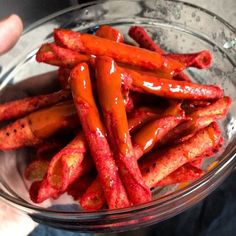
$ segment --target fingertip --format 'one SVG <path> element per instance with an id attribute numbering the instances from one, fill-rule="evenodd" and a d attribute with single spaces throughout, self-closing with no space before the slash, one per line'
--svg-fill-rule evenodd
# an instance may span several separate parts
<path id="1" fill-rule="evenodd" d="M 6 52 L 12 48 L 15 45 L 19 38 L 23 30 L 23 23 L 21 19 L 18 15 L 14 14 L 13 14 L 8 17 L 0 21 L 0 55 Z"/>

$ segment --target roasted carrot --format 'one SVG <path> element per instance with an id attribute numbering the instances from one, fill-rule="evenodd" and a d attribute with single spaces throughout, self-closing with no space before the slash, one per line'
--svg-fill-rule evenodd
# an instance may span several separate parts
<path id="1" fill-rule="evenodd" d="M 73 140 L 65 147 L 61 150 L 54 156 L 50 162 L 49 167 L 47 173 L 47 180 L 50 185 L 54 188 L 58 189 L 61 191 L 65 191 L 69 185 L 75 181 L 78 177 L 80 174 L 80 168 L 79 168 L 84 158 L 85 154 L 87 150 L 87 144 L 86 144 L 84 136 L 82 132 L 79 132 Z"/>
<path id="2" fill-rule="evenodd" d="M 105 204 L 106 201 L 102 185 L 100 180 L 98 176 L 97 177 L 89 186 L 88 184 L 86 191 L 82 195 L 80 201 L 79 201 L 82 208 L 86 210 L 98 210 L 102 208 Z"/>
<path id="3" fill-rule="evenodd" d="M 164 114 L 164 117 L 151 121 L 147 124 L 142 127 L 134 136 L 132 140 L 135 154 L 135 159 L 137 160 L 146 153 L 159 141 L 172 129 L 184 118 L 184 114 L 175 111 L 178 109 L 168 109 Z M 101 184 L 98 178 L 93 181 L 93 182 L 88 188 L 86 192 L 82 196 L 80 203 L 83 209 L 87 209 L 94 210 L 99 209 L 103 206 L 105 202 L 105 198 L 103 192 Z M 171 116 L 165 116 L 172 113 L 177 117 Z"/>
<path id="4" fill-rule="evenodd" d="M 180 123 L 183 121 L 184 117 L 180 117 L 168 116 L 170 117 L 166 117 L 160 118 L 154 121 L 150 122 L 141 129 L 134 137 L 132 141 L 135 149 L 140 149 L 142 150 L 142 154 L 149 152 L 155 145 L 157 145 L 160 140 L 175 127 Z"/>
<path id="5" fill-rule="evenodd" d="M 24 175 L 27 180 L 34 181 L 41 181 L 47 172 L 47 171 L 49 164 L 50 161 L 48 160 L 42 159 L 38 159 L 33 161 L 27 166 L 25 170 Z"/>
<path id="6" fill-rule="evenodd" d="M 63 192 L 57 188 L 55 188 L 50 184 L 48 183 L 47 176 L 44 176 L 43 180 L 39 181 L 34 181 L 31 186 L 30 189 L 30 196 L 32 201 L 36 203 L 40 203 L 50 198 L 56 198 L 60 196 Z M 94 165 L 95 164 L 91 161 L 93 160 L 87 156 L 86 155 L 80 166 L 77 167 L 77 179 L 78 179 L 91 171 Z M 72 186 L 70 185 L 76 182 L 77 180 L 73 180 L 75 181 L 67 187 Z M 73 184 L 72 187 L 73 189 Z"/>
<path id="7" fill-rule="evenodd" d="M 34 112 L 23 118 L 19 119 L 12 123 L 0 129 L 0 150 L 11 150 L 27 146 L 33 146 L 40 143 L 44 140 L 50 137 L 55 134 L 59 131 L 65 129 L 74 128 L 78 126 L 78 122 L 75 108 L 73 104 L 69 101 L 57 105 Z"/>
<path id="8" fill-rule="evenodd" d="M 199 84 L 183 81 L 171 80 L 153 77 L 151 76 L 144 76 L 136 71 L 132 70 L 122 70 L 123 75 L 124 85 L 132 90 L 140 92 L 149 93 L 164 97 L 178 99 L 182 99 L 211 100 L 223 97 L 223 90 L 217 86 L 211 85 L 207 85 Z"/>
<path id="9" fill-rule="evenodd" d="M 170 59 L 170 58 L 178 61 L 184 64 L 186 68 L 187 67 L 194 67 L 200 69 L 205 69 L 210 67 L 212 59 L 211 53 L 208 51 L 206 50 L 195 53 L 183 54 L 167 54 L 166 57 Z"/>
<path id="10" fill-rule="evenodd" d="M 109 39 L 119 43 L 123 43 L 124 41 L 123 35 L 116 29 L 108 25 L 101 25 L 96 32 L 95 35 L 99 37 Z"/>
<path id="11" fill-rule="evenodd" d="M 134 26 L 130 28 L 128 33 L 135 41 L 139 43 L 140 47 L 148 49 L 152 51 L 155 51 L 161 54 L 166 54 L 166 57 L 169 58 L 173 59 L 180 62 L 186 66 L 184 67 L 195 67 L 201 69 L 209 68 L 211 64 L 212 57 L 210 52 L 206 50 L 200 52 L 188 54 L 168 54 L 162 49 L 156 45 L 147 33 L 143 27 L 138 26 Z"/>
<path id="12" fill-rule="evenodd" d="M 67 100 L 71 95 L 70 91 L 63 90 L 59 90 L 61 91 L 51 93 L 49 94 L 30 97 L 25 98 L 0 104 L 0 121 L 2 121 L 22 117 L 28 114 L 41 108 L 47 107 L 55 104 L 64 100 Z"/>
<path id="13" fill-rule="evenodd" d="M 172 130 L 172 132 L 167 134 L 161 143 L 164 144 L 168 144 L 174 142 L 181 142 L 187 139 L 192 136 L 199 130 L 207 126 L 212 122 L 218 120 L 224 119 L 230 107 L 231 103 L 231 99 L 228 97 L 224 97 L 219 99 L 211 104 L 204 107 L 200 107 L 193 112 L 188 115 L 189 120 L 186 121 L 182 123 Z"/>
<path id="14" fill-rule="evenodd" d="M 67 189 L 67 193 L 72 196 L 75 201 L 76 201 L 80 200 L 82 196 L 86 191 L 87 189 L 91 184 L 94 179 L 94 175 L 92 173 L 88 173 L 90 174 L 84 175 L 73 182 Z"/>
<path id="15" fill-rule="evenodd" d="M 128 120 L 129 132 L 132 133 L 136 131 L 139 128 L 152 119 L 156 118 L 161 116 L 161 112 L 162 113 L 165 111 L 162 109 L 155 108 L 149 107 L 140 107 L 132 112 L 131 114 L 128 114 Z"/>
<path id="16" fill-rule="evenodd" d="M 57 153 L 62 147 L 66 145 L 67 141 L 67 138 L 66 140 L 61 137 L 62 136 L 57 134 L 57 136 L 55 137 L 50 138 L 43 141 L 40 144 L 35 147 L 36 151 L 36 157 L 39 159 L 49 159 L 53 157 L 53 155 Z"/>
<path id="17" fill-rule="evenodd" d="M 87 34 L 83 34 L 69 30 L 63 29 L 54 29 L 54 36 L 55 42 L 59 45 L 66 47 L 72 50 L 78 51 L 83 53 L 88 54 L 99 56 L 106 56 L 114 58 L 118 62 L 125 63 L 149 69 L 157 69 L 163 66 L 170 64 L 173 70 L 182 70 L 183 65 L 172 59 L 168 59 L 157 53 L 130 45 L 115 42 L 111 40 L 102 38 L 92 35 Z"/>
<path id="18" fill-rule="evenodd" d="M 111 151 L 106 138 L 106 134 L 102 123 L 93 97 L 91 83 L 87 64 L 83 63 L 78 65 L 72 70 L 70 82 L 74 100 L 84 133 L 90 149 L 91 154 L 94 160 L 103 188 L 109 208 L 121 208 L 129 206 L 129 201 L 124 187 L 120 179 L 118 171 Z"/>
<path id="19" fill-rule="evenodd" d="M 226 114 L 227 114 L 229 109 L 232 102 L 231 98 L 226 96 L 225 96 L 206 106 L 202 107 L 200 107 L 193 112 L 189 114 L 189 117 L 193 118 L 198 117 L 214 116 L 218 118 L 218 119 L 222 119 L 225 118 Z"/>
<path id="20" fill-rule="evenodd" d="M 82 54 L 75 52 L 72 50 L 60 47 L 53 43 L 46 43 L 41 46 L 36 55 L 36 59 L 38 62 L 42 62 L 53 65 L 58 66 L 68 67 L 71 68 L 75 66 L 77 64 L 83 62 L 87 62 L 90 60 L 90 56 Z"/>
<path id="21" fill-rule="evenodd" d="M 128 33 L 130 37 L 136 41 L 139 45 L 141 47 L 164 55 L 166 52 L 157 45 L 148 34 L 144 28 L 140 26 L 131 26 Z M 189 77 L 185 73 L 181 71 L 176 71 L 179 73 L 174 73 L 171 71 L 171 67 L 169 65 L 168 69 L 170 70 L 170 74 L 173 74 L 173 79 L 177 80 L 186 81 L 191 81 Z M 167 71 L 167 68 L 164 70 Z"/>
<path id="22" fill-rule="evenodd" d="M 165 52 L 165 51 L 155 44 L 155 43 L 147 33 L 143 27 L 137 26 L 133 26 L 129 28 L 128 35 L 138 43 L 141 48 L 147 49 L 153 51 L 155 51 L 161 54 L 164 54 Z"/>
<path id="23" fill-rule="evenodd" d="M 197 179 L 204 175 L 204 171 L 187 163 L 168 175 L 156 184 L 156 186 L 165 186 L 173 184 L 175 184 L 188 181 L 192 181 Z"/>
<path id="24" fill-rule="evenodd" d="M 142 179 L 135 157 L 134 152 L 128 130 L 128 123 L 127 119 L 124 105 L 121 92 L 121 74 L 115 66 L 114 62 L 111 58 L 105 57 L 96 57 L 96 68 L 97 84 L 99 100 L 103 111 L 105 123 L 107 128 L 110 141 L 115 151 L 116 160 L 121 176 L 123 182 L 126 188 L 129 197 L 132 203 L 135 204 L 143 203 L 151 200 L 151 196 L 150 191 L 145 185 Z"/>
<path id="25" fill-rule="evenodd" d="M 48 184 L 47 179 L 45 179 L 41 181 L 34 181 L 31 185 L 29 191 L 30 197 L 33 202 L 37 203 L 41 203 L 46 200 L 50 197 L 55 198 L 55 199 L 59 197 L 62 193 L 60 192 L 56 189 L 52 187 Z"/>
<path id="26" fill-rule="evenodd" d="M 59 67 L 58 72 L 58 80 L 62 89 L 69 89 L 69 85 L 68 83 L 70 72 L 70 68 L 62 67 L 63 66 Z"/>
<path id="27" fill-rule="evenodd" d="M 152 153 L 148 158 L 143 159 L 140 164 L 140 168 L 144 179 L 146 184 L 150 187 L 155 187 L 157 183 L 184 164 L 193 160 L 207 152 L 217 146 L 221 139 L 221 133 L 219 127 L 214 121 L 211 125 L 203 129 L 198 132 L 192 137 L 186 141 L 169 149 L 165 152 L 160 154 L 157 152 Z"/>

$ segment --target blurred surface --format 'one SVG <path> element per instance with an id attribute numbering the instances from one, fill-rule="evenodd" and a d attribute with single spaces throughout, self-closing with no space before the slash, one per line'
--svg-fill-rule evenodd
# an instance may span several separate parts
<path id="1" fill-rule="evenodd" d="M 20 15 L 24 22 L 25 26 L 27 26 L 33 22 L 42 18 L 59 10 L 63 9 L 72 5 L 75 5 L 79 3 L 89 2 L 85 0 L 59 0 L 61 1 L 55 0 L 20 0 L 22 1 L 14 0 L 0 0 L 0 18 L 6 17 L 8 15 L 12 13 L 16 13 Z M 208 1 L 202 0 L 185 0 L 185 1 L 199 6 L 207 9 L 215 13 L 223 18 L 230 23 L 236 28 L 236 0 L 206 0 Z M 164 0 L 159 0 L 162 1 Z"/>

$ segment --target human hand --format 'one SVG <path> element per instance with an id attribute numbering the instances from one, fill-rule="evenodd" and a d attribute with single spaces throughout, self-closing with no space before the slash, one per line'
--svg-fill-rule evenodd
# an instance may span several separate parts
<path id="1" fill-rule="evenodd" d="M 20 212 L 12 207 L 0 201 L 0 235 L 10 236 L 16 234 L 22 236 L 26 235 L 33 230 L 36 225 L 36 223 L 32 221 L 30 217 L 26 215 L 24 215 Z M 21 34 L 23 29 L 23 25 L 22 21 L 19 16 L 14 14 L 0 21 L 0 56 L 8 51 L 15 45 L 19 38 Z"/>
<path id="2" fill-rule="evenodd" d="M 23 25 L 22 21 L 19 16 L 18 16 L 14 14 L 0 21 L 0 55 L 4 54 L 12 48 L 18 40 L 21 34 L 23 29 Z"/>

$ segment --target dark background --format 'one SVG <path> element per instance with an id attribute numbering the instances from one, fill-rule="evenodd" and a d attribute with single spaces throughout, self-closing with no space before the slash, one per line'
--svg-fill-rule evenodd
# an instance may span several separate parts
<path id="1" fill-rule="evenodd" d="M 140 236 L 145 235 L 150 236 L 154 235 L 167 236 L 236 236 L 236 172 L 233 172 L 222 185 L 203 201 L 192 208 L 168 220 L 150 227 L 124 233 L 116 234 L 108 234 L 111 235 L 119 235 Z M 12 13 L 16 13 L 22 17 L 25 26 L 26 26 L 35 21 L 52 13 L 72 5 L 78 4 L 78 1 L 74 0 L 24 0 L 0 0 L 0 19 Z M 235 26 L 236 24 L 236 0 L 229 0 L 225 1 L 221 0 L 211 0 L 205 1 L 199 0 L 195 2 L 194 0 L 189 0 L 189 2 L 193 2 L 198 5 L 205 7 L 211 10 L 227 20 Z M 40 224 L 29 236 L 61 236 L 88 235 L 54 229 Z M 224 5 L 225 9 L 222 9 L 222 4 Z M 79 1 L 79 3 L 85 2 L 87 1 Z"/>

